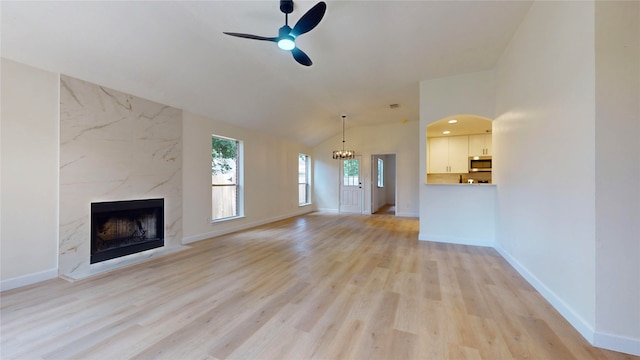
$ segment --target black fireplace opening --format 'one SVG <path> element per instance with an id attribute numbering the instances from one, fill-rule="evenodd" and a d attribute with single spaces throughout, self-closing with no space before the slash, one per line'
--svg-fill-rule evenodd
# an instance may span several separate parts
<path id="1" fill-rule="evenodd" d="M 92 264 L 127 255 L 164 246 L 164 199 L 146 199 L 138 200 L 91 203 L 91 248 L 90 263 Z"/>

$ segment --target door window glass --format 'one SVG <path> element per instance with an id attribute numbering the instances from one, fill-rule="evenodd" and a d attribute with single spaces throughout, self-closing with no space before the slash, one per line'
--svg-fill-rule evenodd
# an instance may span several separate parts
<path id="1" fill-rule="evenodd" d="M 343 160 L 343 186 L 359 186 L 359 160 Z"/>

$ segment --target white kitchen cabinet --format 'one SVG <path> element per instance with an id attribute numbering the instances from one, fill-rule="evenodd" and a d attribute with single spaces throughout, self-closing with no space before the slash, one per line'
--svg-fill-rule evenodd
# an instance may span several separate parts
<path id="1" fill-rule="evenodd" d="M 454 136 L 452 137 L 441 137 L 428 139 L 429 156 L 428 173 L 468 173 L 468 136 Z"/>
<path id="2" fill-rule="evenodd" d="M 468 135 L 469 156 L 492 156 L 492 134 L 480 134 L 478 135 Z"/>
<path id="3" fill-rule="evenodd" d="M 449 164 L 448 157 L 448 138 L 429 138 L 429 160 L 428 173 L 447 173 Z"/>

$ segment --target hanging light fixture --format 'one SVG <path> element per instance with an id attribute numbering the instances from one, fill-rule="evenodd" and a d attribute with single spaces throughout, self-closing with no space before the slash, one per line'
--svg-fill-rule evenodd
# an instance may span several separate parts
<path id="1" fill-rule="evenodd" d="M 333 159 L 344 160 L 351 159 L 355 158 L 355 151 L 353 150 L 345 150 L 345 121 L 346 115 L 342 115 L 342 127 L 343 125 L 342 134 L 342 150 L 339 150 L 333 151 Z"/>

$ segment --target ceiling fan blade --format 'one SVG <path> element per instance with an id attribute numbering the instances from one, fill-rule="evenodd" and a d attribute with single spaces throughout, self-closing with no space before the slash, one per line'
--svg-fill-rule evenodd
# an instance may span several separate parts
<path id="1" fill-rule="evenodd" d="M 318 25 L 322 19 L 325 13 L 326 9 L 326 2 L 321 1 L 304 14 L 298 21 L 292 30 L 290 34 L 295 37 L 310 31 Z"/>
<path id="2" fill-rule="evenodd" d="M 258 40 L 270 41 L 277 42 L 278 38 L 276 37 L 266 37 L 249 34 L 237 33 L 227 32 L 223 32 L 224 34 L 236 37 L 251 39 Z"/>
<path id="3" fill-rule="evenodd" d="M 291 51 L 291 52 L 295 60 L 302 65 L 307 66 L 311 66 L 312 62 L 310 58 L 303 51 L 296 47 Z"/>

